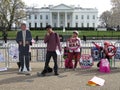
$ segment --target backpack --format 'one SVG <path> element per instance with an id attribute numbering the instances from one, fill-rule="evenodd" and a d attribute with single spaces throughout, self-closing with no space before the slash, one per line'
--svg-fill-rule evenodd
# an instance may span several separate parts
<path id="1" fill-rule="evenodd" d="M 101 59 L 99 67 L 99 71 L 101 72 L 108 73 L 110 72 L 110 65 L 108 59 Z"/>

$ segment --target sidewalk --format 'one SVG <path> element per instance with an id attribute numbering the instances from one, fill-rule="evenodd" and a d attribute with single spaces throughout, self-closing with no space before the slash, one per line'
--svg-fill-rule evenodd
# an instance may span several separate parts
<path id="1" fill-rule="evenodd" d="M 10 66 L 12 67 L 7 70 L 8 71 L 0 72 L 0 90 L 120 90 L 120 62 L 116 62 L 116 67 L 118 68 L 113 68 L 111 69 L 111 73 L 108 74 L 102 73 L 99 72 L 97 67 L 96 66 L 96 62 L 93 67 L 89 69 L 81 69 L 79 65 L 77 69 L 78 70 L 65 70 L 64 68 L 60 68 L 59 71 L 60 76 L 54 76 L 54 73 L 48 74 L 47 76 L 43 77 L 39 77 L 37 76 L 37 72 L 42 71 L 42 70 L 44 66 L 44 62 L 31 62 L 32 72 L 31 70 L 32 75 L 31 76 L 27 76 L 18 74 L 17 75 L 18 71 L 16 63 L 12 63 Z M 105 79 L 105 83 L 104 86 L 89 86 L 87 85 L 87 81 L 93 77 L 96 76 Z M 1 68 L 3 65 L 4 67 L 3 63 L 0 63 Z M 51 68 L 53 65 L 53 63 L 50 63 Z"/>

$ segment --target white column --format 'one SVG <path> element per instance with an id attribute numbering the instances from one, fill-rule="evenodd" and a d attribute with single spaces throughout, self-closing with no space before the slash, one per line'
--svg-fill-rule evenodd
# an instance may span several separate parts
<path id="1" fill-rule="evenodd" d="M 60 18 L 59 12 L 57 13 L 58 17 L 57 15 L 58 19 L 57 21 L 58 21 L 57 23 L 59 25 L 56 27 L 60 27 L 59 23 L 59 18 Z"/>
<path id="2" fill-rule="evenodd" d="M 72 27 L 75 27 L 75 20 L 74 13 L 72 13 Z"/>
<path id="3" fill-rule="evenodd" d="M 67 27 L 67 12 L 65 12 L 65 27 Z"/>
<path id="4" fill-rule="evenodd" d="M 50 12 L 50 24 L 52 27 L 52 12 Z"/>

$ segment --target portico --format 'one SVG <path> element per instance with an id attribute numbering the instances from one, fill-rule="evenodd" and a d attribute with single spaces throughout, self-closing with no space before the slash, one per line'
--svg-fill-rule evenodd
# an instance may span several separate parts
<path id="1" fill-rule="evenodd" d="M 70 23 L 72 22 L 73 8 L 65 5 L 57 5 L 59 6 L 52 7 L 50 10 L 50 17 L 51 15 L 50 19 L 51 17 L 50 21 L 51 19 L 50 23 L 51 22 L 53 26 L 57 25 L 57 27 L 68 27 L 73 24 Z M 56 24 L 56 22 L 57 22 L 57 23 Z"/>
<path id="2" fill-rule="evenodd" d="M 76 7 L 72 5 L 73 6 L 69 6 L 64 4 L 60 4 L 56 6 L 50 5 L 48 6 L 50 7 L 43 7 L 39 9 L 35 9 L 38 10 L 40 10 L 35 13 L 31 13 L 36 10 L 30 9 L 30 8 L 28 9 L 30 16 L 30 17 L 31 18 L 27 19 L 28 27 L 34 27 L 32 28 L 36 27 L 41 28 L 46 27 L 47 24 L 49 24 L 53 26 L 54 27 L 59 27 L 57 28 L 62 27 L 97 27 L 97 23 L 98 11 L 96 8 L 86 8 Z"/>

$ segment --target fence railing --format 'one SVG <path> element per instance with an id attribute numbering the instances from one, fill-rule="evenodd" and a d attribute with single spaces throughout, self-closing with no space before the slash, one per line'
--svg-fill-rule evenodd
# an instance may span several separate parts
<path id="1" fill-rule="evenodd" d="M 9 42 L 8 44 L 4 44 L 1 46 L 0 47 L 0 62 L 5 64 L 5 67 L 9 67 L 10 65 L 10 63 L 17 62 L 19 61 L 19 57 L 15 57 L 11 56 L 10 48 L 13 47 L 18 47 L 18 44 L 15 42 Z M 46 44 L 43 43 L 43 41 L 38 41 L 40 42 L 34 43 L 31 47 L 31 61 L 34 62 L 43 62 L 45 61 L 46 51 Z M 81 46 L 82 50 L 81 54 L 90 54 L 91 56 L 91 48 L 95 46 L 91 43 L 93 41 L 91 40 L 90 40 L 86 42 L 82 41 L 82 45 Z M 115 65 L 115 60 L 119 60 L 120 58 L 120 43 L 119 41 L 115 41 L 115 42 L 110 41 L 117 49 L 117 53 L 114 58 L 114 67 Z M 62 62 L 64 61 L 63 55 L 59 56 L 58 57 L 59 62 L 61 62 L 61 66 L 62 66 Z M 98 40 L 97 42 L 96 40 L 96 43 L 102 46 L 103 45 L 103 41 Z M 63 52 L 64 50 L 64 46 L 65 48 L 66 44 L 65 42 L 61 42 L 62 48 L 63 46 Z"/>

